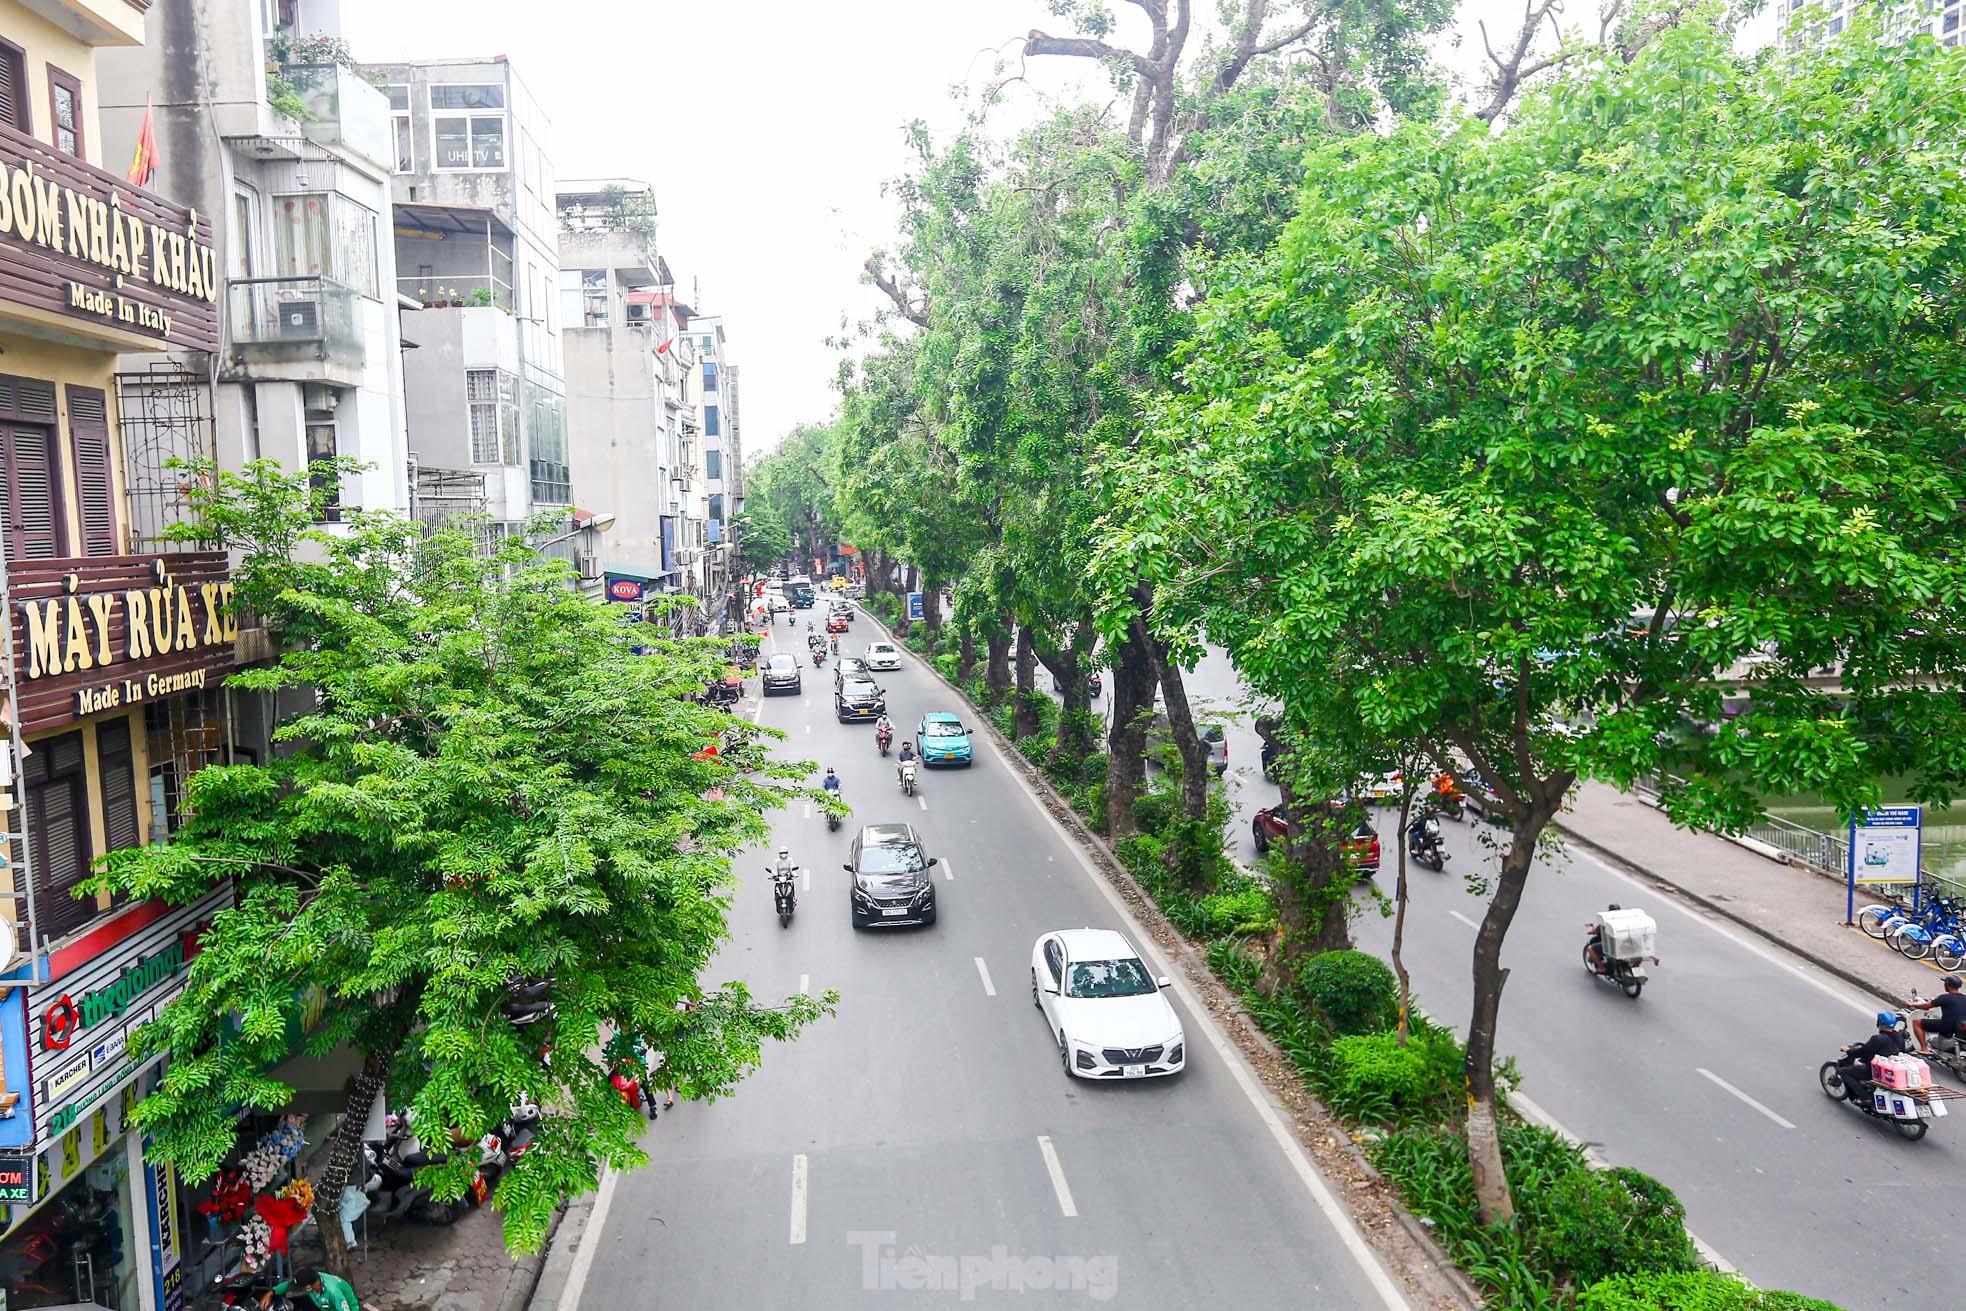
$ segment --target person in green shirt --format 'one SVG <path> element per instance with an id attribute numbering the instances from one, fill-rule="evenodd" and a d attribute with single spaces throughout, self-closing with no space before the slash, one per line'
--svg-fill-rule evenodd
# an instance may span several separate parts
<path id="1" fill-rule="evenodd" d="M 297 1268 L 292 1279 L 276 1286 L 262 1305 L 268 1305 L 272 1295 L 305 1294 L 308 1304 L 323 1311 L 363 1311 L 353 1287 L 346 1281 L 328 1272 L 305 1268 Z"/>

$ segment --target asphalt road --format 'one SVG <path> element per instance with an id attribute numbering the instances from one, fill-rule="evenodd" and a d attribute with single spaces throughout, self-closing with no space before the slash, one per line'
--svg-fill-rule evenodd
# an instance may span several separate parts
<path id="1" fill-rule="evenodd" d="M 1819 1064 L 1871 1031 L 1876 1003 L 1795 957 L 1574 849 L 1539 858 L 1503 952 L 1509 975 L 1502 1006 L 1498 1049 L 1515 1057 L 1532 1105 L 1612 1163 L 1637 1167 L 1669 1184 L 1688 1208 L 1689 1227 L 1717 1254 L 1761 1286 L 1794 1289 L 1856 1311 L 1932 1300 L 1930 1273 L 1959 1241 L 1945 1196 L 1966 1158 L 1966 1114 L 1935 1123 L 1923 1142 L 1904 1142 L 1891 1129 L 1823 1096 L 1816 1083 Z M 1503 830 L 1473 822 L 1443 824 L 1451 859 L 1442 875 L 1413 867 L 1405 953 L 1420 1005 L 1464 1031 L 1471 989 L 1469 955 L 1487 900 L 1467 890 L 1467 879 L 1493 873 Z M 1636 1002 L 1581 968 L 1584 924 L 1611 902 L 1648 909 L 1658 921 L 1661 964 Z M 1392 922 L 1361 894 L 1354 930 L 1360 947 L 1389 954 Z M 1224 662 L 1198 670 L 1196 694 L 1226 706 L 1237 700 L 1233 672 Z M 1396 811 L 1377 811 L 1385 859 L 1377 885 L 1389 898 L 1395 888 Z M 1276 794 L 1245 755 L 1243 796 L 1275 800 Z M 1245 861 L 1254 858 L 1246 817 L 1231 836 Z"/>
<path id="2" fill-rule="evenodd" d="M 646 1138 L 653 1166 L 606 1182 L 574 1274 L 582 1308 L 831 1308 L 959 1304 L 965 1277 L 977 1303 L 1178 1308 L 1272 1305 L 1283 1289 L 1295 1304 L 1340 1308 L 1392 1307 L 1347 1221 L 1336 1221 L 1306 1163 L 1285 1145 L 1247 1073 L 1179 985 L 1174 997 L 1190 1042 L 1189 1070 L 1179 1078 L 1116 1086 L 1067 1080 L 1029 995 L 1031 944 L 1057 926 L 1128 926 L 1060 830 L 981 737 L 973 769 L 924 773 L 919 798 L 903 799 L 867 725 L 838 725 L 831 714 L 832 671 L 805 667 L 805 693 L 743 707 L 790 734 L 789 753 L 838 770 L 856 816 L 835 834 L 803 806 L 776 818 L 775 837 L 811 875 L 792 926 L 778 927 L 760 852 L 743 858 L 729 941 L 708 981 L 743 978 L 760 997 L 837 988 L 840 1012 L 793 1045 L 767 1050 L 763 1067 L 728 1100 L 666 1112 Z M 844 857 L 857 822 L 909 820 L 938 857 L 939 922 L 933 927 L 856 933 L 849 925 Z M 902 735 L 928 710 L 958 707 L 910 654 L 902 671 L 879 675 Z M 860 650 L 878 631 L 863 617 L 844 648 Z M 803 646 L 803 625 L 775 630 L 789 646 Z M 1167 972 L 1151 945 L 1132 936 L 1156 969 Z"/>

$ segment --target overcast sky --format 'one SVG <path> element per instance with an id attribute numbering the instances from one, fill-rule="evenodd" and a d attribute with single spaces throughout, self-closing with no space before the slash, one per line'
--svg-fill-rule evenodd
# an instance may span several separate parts
<path id="1" fill-rule="evenodd" d="M 1040 0 L 394 0 L 343 0 L 345 33 L 362 61 L 506 55 L 551 117 L 553 165 L 558 178 L 627 177 L 650 181 L 659 199 L 659 247 L 698 312 L 724 314 L 731 358 L 744 372 L 743 426 L 747 454 L 767 448 L 793 423 L 830 416 L 837 354 L 823 343 L 846 317 L 870 317 L 879 294 L 859 283 L 861 263 L 891 232 L 892 213 L 880 185 L 905 167 L 902 126 L 920 117 L 941 137 L 961 126 L 967 106 L 950 88 L 990 79 L 999 51 L 1015 60 L 1018 37 L 1035 26 L 1062 31 Z M 1044 97 L 1111 97 L 1102 71 L 1076 60 L 1034 60 L 1005 121 L 1032 117 Z M 1506 25 L 1521 0 L 1467 0 L 1462 22 L 1470 36 L 1453 62 L 1468 64 L 1475 14 Z"/>

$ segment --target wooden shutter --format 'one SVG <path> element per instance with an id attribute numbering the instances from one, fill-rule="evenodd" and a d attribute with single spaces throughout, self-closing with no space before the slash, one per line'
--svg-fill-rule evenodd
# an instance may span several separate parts
<path id="1" fill-rule="evenodd" d="M 24 61 L 21 50 L 6 43 L 0 41 L 0 124 L 25 132 L 31 131 L 27 111 L 28 101 Z"/>
<path id="2" fill-rule="evenodd" d="M 102 783 L 106 849 L 112 851 L 138 845 L 140 841 L 133 746 L 129 719 L 119 718 L 97 724 L 99 767 Z"/>
<path id="3" fill-rule="evenodd" d="M 54 560 L 60 553 L 58 508 L 55 502 L 58 475 L 51 429 L 0 424 L 0 455 L 4 453 L 9 497 L 9 521 L 5 555 L 9 561 Z"/>
<path id="4" fill-rule="evenodd" d="M 77 731 L 35 743 L 27 762 L 29 838 L 33 857 L 32 877 L 36 892 L 36 928 L 40 935 L 51 940 L 67 936 L 97 914 L 94 898 L 75 899 L 69 892 L 88 875 L 92 852 L 87 823 L 87 795 L 82 735 Z"/>
<path id="5" fill-rule="evenodd" d="M 81 526 L 82 555 L 103 556 L 119 554 L 110 440 L 105 393 L 99 389 L 68 385 L 67 394 L 70 430 L 77 476 L 77 489 Z"/>

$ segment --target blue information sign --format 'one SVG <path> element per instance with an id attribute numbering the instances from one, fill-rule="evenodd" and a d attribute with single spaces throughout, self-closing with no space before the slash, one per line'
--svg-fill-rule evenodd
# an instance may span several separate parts
<path id="1" fill-rule="evenodd" d="M 911 622 L 923 621 L 925 617 L 924 596 L 923 592 L 909 592 L 907 596 L 907 614 Z"/>
<path id="2" fill-rule="evenodd" d="M 1854 922 L 1855 890 L 1860 885 L 1913 886 L 1915 900 L 1918 895 L 1922 857 L 1922 809 L 1917 806 L 1894 806 L 1869 810 L 1851 823 L 1847 837 L 1847 917 Z"/>

